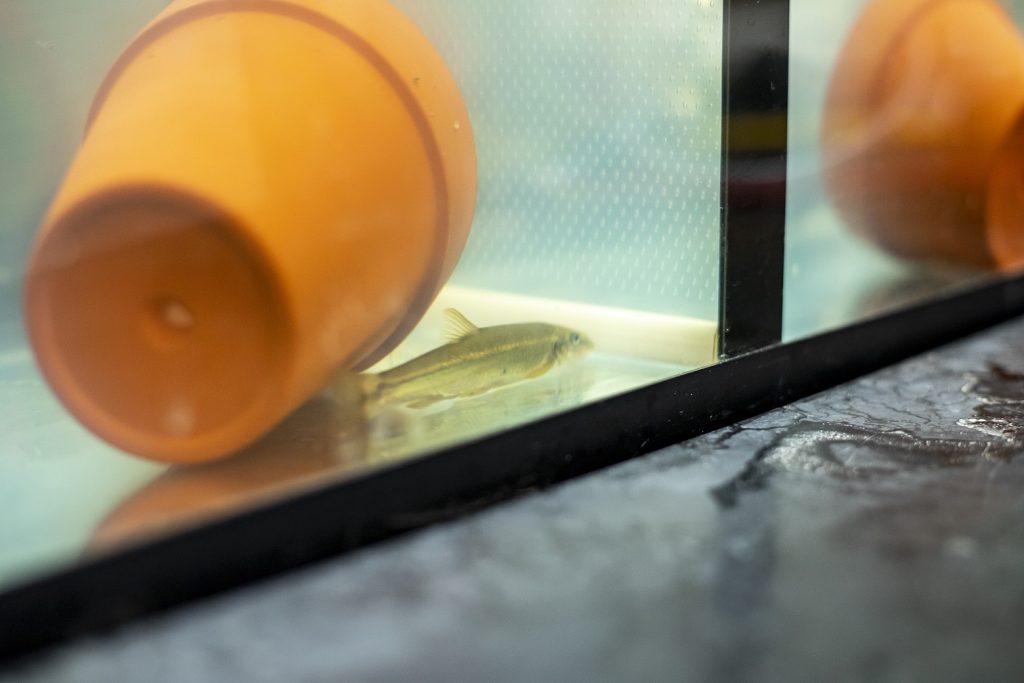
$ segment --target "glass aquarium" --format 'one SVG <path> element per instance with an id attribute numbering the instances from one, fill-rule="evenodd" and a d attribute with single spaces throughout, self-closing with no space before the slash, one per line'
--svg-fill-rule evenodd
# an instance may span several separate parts
<path id="1" fill-rule="evenodd" d="M 903 0 L 645 0 L 485 0 L 5 0 L 0 6 L 0 488 L 8 507 L 0 522 L 0 614 L 26 627 L 0 642 L 0 657 L 366 544 L 678 442 L 838 383 L 1024 310 L 1024 38 L 1024 2 Z M 36 606 L 53 604 L 55 616 L 38 619 Z"/>
<path id="2" fill-rule="evenodd" d="M 108 0 L 92 3 L 16 0 L 0 3 L 0 401 L 0 494 L 8 505 L 0 525 L 0 590 L 80 559 L 572 409 L 716 362 L 719 299 L 723 6 L 719 0 L 573 0 L 502 3 L 473 0 L 405 0 L 352 3 L 339 0 Z"/>
<path id="3" fill-rule="evenodd" d="M 791 2 L 789 141 L 786 240 L 784 339 L 791 339 L 833 328 L 1018 269 L 1022 251 L 1012 236 L 1020 231 L 1019 182 L 1015 170 L 1021 149 L 1019 115 L 1024 104 L 1024 42 L 1019 31 L 1024 2 L 941 3 L 924 0 Z"/>

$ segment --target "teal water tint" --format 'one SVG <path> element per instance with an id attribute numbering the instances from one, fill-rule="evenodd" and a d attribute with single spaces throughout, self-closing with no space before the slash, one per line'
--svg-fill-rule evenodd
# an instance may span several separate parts
<path id="1" fill-rule="evenodd" d="M 28 348 L 21 320 L 20 292 L 29 246 L 80 139 L 91 100 L 107 69 L 135 32 L 167 5 L 167 0 L 104 0 L 100 2 L 77 2 L 66 0 L 0 0 L 0 167 L 0 429 L 0 498 L 5 504 L 0 530 L 0 588 L 25 579 L 46 568 L 72 561 L 83 553 L 84 540 L 116 501 L 164 467 L 128 457 L 91 436 L 66 413 L 45 386 Z"/>
<path id="2" fill-rule="evenodd" d="M 168 0 L 103 0 L 99 2 L 77 2 L 66 0 L 0 0 L 0 123 L 0 284 L 20 284 L 30 243 L 74 153 L 83 130 L 88 108 L 103 75 L 134 34 L 168 4 Z"/>
<path id="3" fill-rule="evenodd" d="M 454 282 L 465 286 L 714 319 L 717 308 L 722 6 L 720 0 L 577 0 L 498 2 L 475 0 L 401 0 L 397 2 L 439 48 L 464 92 L 476 136 L 480 171 L 476 222 Z M 67 413 L 46 387 L 28 348 L 20 312 L 20 286 L 30 243 L 75 151 L 96 87 L 133 35 L 169 3 L 165 0 L 0 0 L 0 222 L 0 496 L 7 514 L 0 518 L 0 592 L 17 582 L 78 561 L 100 522 L 167 467 L 127 456 L 92 436 Z M 371 424 L 373 456 L 411 457 L 416 451 L 486 434 L 624 391 L 682 371 L 681 365 L 597 355 L 584 363 L 524 385 L 496 401 L 487 395 L 453 408 Z M 368 464 L 338 456 L 323 478 L 344 476 Z M 325 453 L 340 437 L 327 424 L 322 431 Z"/>
<path id="4" fill-rule="evenodd" d="M 5 319 L 0 325 L 0 433 L 0 499 L 4 515 L 0 516 L 0 591 L 54 567 L 73 563 L 85 554 L 87 542 L 103 518 L 109 514 L 114 504 L 167 467 L 125 455 L 96 438 L 73 420 L 46 387 L 18 330 Z"/>
<path id="5" fill-rule="evenodd" d="M 722 7 L 720 0 L 651 0 L 643 3 L 606 0 L 523 0 L 516 2 L 469 0 L 398 0 L 395 4 L 409 15 L 433 42 L 453 72 L 465 98 L 474 129 L 479 163 L 479 194 L 475 220 L 467 248 L 453 281 L 459 285 L 713 319 L 717 317 L 718 275 Z"/>
<path id="6" fill-rule="evenodd" d="M 826 196 L 821 176 L 820 132 L 826 92 L 832 71 L 848 33 L 865 4 L 864 0 L 834 0 L 826 3 L 796 2 L 791 4 L 790 86 L 789 93 L 789 142 L 784 319 L 784 338 L 792 339 L 845 323 L 857 316 L 862 301 L 874 285 L 899 279 L 908 268 L 861 239 L 847 229 Z"/>
<path id="7" fill-rule="evenodd" d="M 474 228 L 455 282 L 464 285 L 714 319 L 717 306 L 722 7 L 720 0 L 656 0 L 642 3 L 607 0 L 495 2 L 475 0 L 400 0 L 396 2 L 436 44 L 463 89 L 476 135 L 480 166 L 480 191 Z M 101 3 L 70 3 L 63 0 L 18 0 L 0 4 L 0 92 L 6 105 L 0 113 L 0 137 L 5 155 L 0 167 L 0 206 L 6 219 L 0 229 L 0 276 L 19 280 L 31 238 L 73 154 L 91 98 L 104 73 L 131 36 L 167 4 L 167 0 L 105 0 Z"/>

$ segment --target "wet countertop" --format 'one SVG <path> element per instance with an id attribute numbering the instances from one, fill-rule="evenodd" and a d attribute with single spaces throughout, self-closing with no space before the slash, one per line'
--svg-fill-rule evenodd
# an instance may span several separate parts
<path id="1" fill-rule="evenodd" d="M 518 680 L 903 681 L 1024 681 L 1024 321 L 1016 321 L 738 425 L 486 511 L 44 654 L 0 675 L 2 681 L 260 681 Z"/>

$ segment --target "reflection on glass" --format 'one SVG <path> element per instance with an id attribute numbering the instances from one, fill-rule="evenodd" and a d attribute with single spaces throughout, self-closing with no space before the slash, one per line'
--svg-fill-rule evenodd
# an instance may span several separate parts
<path id="1" fill-rule="evenodd" d="M 786 337 L 804 335 L 913 300 L 995 270 L 1012 268 L 1021 261 L 1007 246 L 1006 234 L 1019 235 L 1019 155 L 1012 147 L 1012 131 L 1024 107 L 1024 42 L 1006 6 L 995 0 L 972 3 L 950 3 L 925 0 L 874 1 L 852 0 L 827 4 L 795 3 L 792 8 L 789 204 L 787 220 Z"/>
<path id="2" fill-rule="evenodd" d="M 0 416 L 0 489 L 19 511 L 0 522 L 0 588 L 44 569 L 301 490 L 557 413 L 713 362 L 717 319 L 722 6 L 717 0 L 481 3 L 474 0 L 367 2 L 359 14 L 329 0 L 219 3 L 118 0 L 72 10 L 59 0 L 0 5 L 0 93 L 11 105 L 1 112 L 0 206 L 7 226 L 0 231 L 0 404 L 14 406 Z"/>
<path id="3" fill-rule="evenodd" d="M 365 462 L 367 437 L 364 422 L 357 413 L 346 414 L 327 398 L 317 397 L 301 407 L 253 445 L 228 458 L 201 465 L 173 467 L 120 500 L 96 526 L 89 539 L 88 549 L 95 551 L 156 532 L 202 521 L 212 515 L 250 506 L 277 495 L 282 495 L 325 474 Z"/>

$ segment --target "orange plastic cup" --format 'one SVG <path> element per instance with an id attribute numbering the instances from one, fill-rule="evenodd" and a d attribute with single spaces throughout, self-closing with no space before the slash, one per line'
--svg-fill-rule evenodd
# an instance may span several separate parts
<path id="1" fill-rule="evenodd" d="M 998 151 L 990 176 L 986 196 L 987 237 L 989 248 L 998 267 L 1003 270 L 1018 270 L 1024 266 L 1024 111 Z"/>
<path id="2" fill-rule="evenodd" d="M 1011 18 L 996 0 L 878 0 L 868 3 L 842 49 L 827 94 L 822 132 L 823 162 L 829 194 L 850 227 L 896 255 L 922 260 L 988 268 L 994 264 L 985 233 L 985 188 L 999 148 L 1024 105 L 1024 46 Z"/>
<path id="3" fill-rule="evenodd" d="M 387 352 L 415 325 L 454 267 L 467 238 L 475 199 L 475 154 L 469 118 L 453 78 L 430 44 L 403 15 L 384 0 L 177 0 L 142 32 L 112 68 L 95 99 L 84 141 L 45 220 L 28 267 L 25 322 L 44 375 L 69 410 L 93 432 L 127 451 L 162 461 L 195 462 L 224 456 L 255 440 L 317 390 L 339 367 L 360 367 Z"/>

